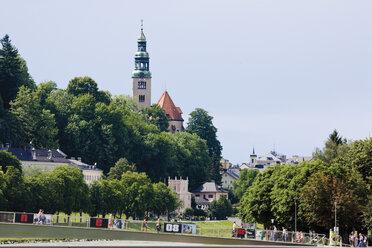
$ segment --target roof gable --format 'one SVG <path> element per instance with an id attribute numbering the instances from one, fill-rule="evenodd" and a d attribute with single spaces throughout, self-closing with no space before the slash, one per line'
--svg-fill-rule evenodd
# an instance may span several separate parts
<path id="1" fill-rule="evenodd" d="M 175 105 L 172 100 L 167 91 L 165 91 L 160 98 L 157 103 L 160 107 L 164 109 L 166 115 L 172 120 L 180 121 L 184 121 L 184 119 L 182 117 L 182 112 L 180 108 L 175 106 Z"/>

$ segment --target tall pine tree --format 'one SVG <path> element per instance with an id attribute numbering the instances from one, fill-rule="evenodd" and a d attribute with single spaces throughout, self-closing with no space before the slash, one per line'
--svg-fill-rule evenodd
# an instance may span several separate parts
<path id="1" fill-rule="evenodd" d="M 18 89 L 23 85 L 29 88 L 35 88 L 35 84 L 28 72 L 28 69 L 25 60 L 19 56 L 17 48 L 11 44 L 11 41 L 8 35 L 5 35 L 0 41 L 2 48 L 0 51 L 0 93 L 5 109 L 7 109 L 11 106 L 9 104 L 11 100 L 15 99 L 17 95 Z"/>

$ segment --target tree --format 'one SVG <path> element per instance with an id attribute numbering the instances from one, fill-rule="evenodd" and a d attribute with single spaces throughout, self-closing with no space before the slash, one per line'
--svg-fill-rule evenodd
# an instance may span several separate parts
<path id="1" fill-rule="evenodd" d="M 194 215 L 194 210 L 191 208 L 187 208 L 185 209 L 183 214 L 189 218 Z"/>
<path id="2" fill-rule="evenodd" d="M 345 153 L 340 156 L 339 161 L 342 164 L 351 168 L 355 168 L 361 175 L 364 180 L 371 186 L 372 186 L 372 148 L 372 137 L 367 139 L 354 141 L 351 145 L 350 149 Z"/>
<path id="3" fill-rule="evenodd" d="M 7 203 L 7 201 L 4 195 L 4 191 L 6 187 L 6 183 L 4 175 L 4 171 L 3 173 L 2 169 L 0 165 L 0 209 L 6 209 Z"/>
<path id="4" fill-rule="evenodd" d="M 259 173 L 259 170 L 256 169 L 254 170 L 243 169 L 240 173 L 239 178 L 238 180 L 233 182 L 233 190 L 234 196 L 238 198 L 240 200 L 243 196 L 244 194 L 247 190 L 253 183 L 256 177 Z"/>
<path id="5" fill-rule="evenodd" d="M 177 133 L 169 136 L 173 139 L 172 150 L 167 152 L 172 152 L 173 158 L 173 166 L 169 168 L 169 175 L 172 177 L 177 176 L 181 176 L 189 179 L 189 191 L 195 189 L 202 184 L 207 181 L 208 177 L 208 166 L 212 163 L 208 153 L 208 149 L 205 140 L 201 139 L 199 136 L 187 133 L 181 132 L 183 133 Z"/>
<path id="6" fill-rule="evenodd" d="M 215 200 L 212 201 L 210 207 L 211 213 L 212 211 L 212 216 L 219 220 L 224 220 L 227 218 L 225 217 L 231 216 L 232 212 L 232 205 L 230 201 L 224 196 L 221 196 L 217 201 Z"/>
<path id="7" fill-rule="evenodd" d="M 21 163 L 17 158 L 7 151 L 1 150 L 0 153 L 0 165 L 3 172 L 6 173 L 8 168 L 9 167 L 11 166 L 20 171 L 22 171 Z"/>
<path id="8" fill-rule="evenodd" d="M 16 211 L 14 212 L 24 211 L 25 206 L 27 205 L 28 199 L 27 199 L 29 195 L 27 191 L 27 190 L 21 170 L 18 169 L 12 166 L 9 166 L 6 173 L 5 174 L 5 178 L 6 186 L 4 190 L 4 195 L 7 201 L 7 209 L 10 211 Z"/>
<path id="9" fill-rule="evenodd" d="M 89 77 L 76 77 L 72 79 L 71 79 L 67 87 L 67 92 L 72 95 L 77 96 L 87 94 L 89 94 L 93 96 L 96 96 L 98 89 L 97 83 L 91 78 Z"/>
<path id="10" fill-rule="evenodd" d="M 123 174 L 120 181 L 123 186 L 126 190 L 125 201 L 125 206 L 122 207 L 127 219 L 132 213 L 134 213 L 141 218 L 145 213 L 145 211 L 149 210 L 152 205 L 152 199 L 154 194 L 153 187 L 150 180 L 145 173 L 140 173 L 128 171 Z"/>
<path id="11" fill-rule="evenodd" d="M 14 123 L 12 132 L 15 136 L 14 143 L 19 146 L 23 146 L 29 144 L 30 140 L 35 147 L 47 149 L 57 147 L 58 142 L 56 136 L 58 132 L 53 114 L 48 110 L 43 109 L 40 104 L 41 99 L 38 96 L 37 92 L 33 91 L 23 86 L 19 90 L 17 97 L 10 104 L 11 106 L 10 111 L 14 118 Z"/>
<path id="12" fill-rule="evenodd" d="M 337 201 L 337 219 L 340 230 L 344 235 L 349 233 L 355 228 L 360 229 L 362 226 L 362 213 L 367 202 L 365 195 L 367 188 L 365 182 L 361 179 L 360 174 L 345 167 L 335 164 L 328 170 L 324 171 L 320 171 L 312 175 L 302 190 L 300 208 L 309 226 L 313 229 L 317 231 L 325 232 L 334 226 L 335 207 L 334 202 Z"/>
<path id="13" fill-rule="evenodd" d="M 274 219 L 276 224 L 285 226 L 294 229 L 294 221 L 295 211 L 297 211 L 298 230 L 306 230 L 307 224 L 298 208 L 295 210 L 295 202 L 299 204 L 299 200 L 302 188 L 307 182 L 310 176 L 320 170 L 324 170 L 328 167 L 324 162 L 317 160 L 318 161 L 306 162 L 293 166 L 283 165 L 279 165 L 269 168 L 257 176 L 251 187 L 245 192 L 239 204 L 239 214 L 245 222 L 257 222 L 262 223 L 268 228 L 271 224 L 271 219 Z"/>
<path id="14" fill-rule="evenodd" d="M 102 214 L 104 217 L 106 213 L 104 197 L 104 194 L 102 190 L 102 183 L 98 181 L 95 181 L 90 185 L 89 190 L 90 207 L 88 211 L 89 215 L 93 217 L 99 215 L 97 214 Z"/>
<path id="15" fill-rule="evenodd" d="M 69 215 L 74 211 L 79 212 L 84 209 L 82 202 L 87 196 L 83 194 L 88 194 L 87 187 L 82 172 L 79 168 L 75 167 L 69 167 L 66 165 L 56 167 L 53 171 L 46 173 L 50 183 L 51 183 L 50 188 L 51 186 L 50 194 L 54 195 L 55 206 L 55 210 L 58 214 L 61 211 Z"/>
<path id="16" fill-rule="evenodd" d="M 172 158 L 174 147 L 173 147 L 171 134 L 164 132 L 160 133 L 150 133 L 143 137 L 143 150 L 147 152 L 143 153 L 142 154 L 141 158 L 136 161 L 136 165 L 139 171 L 145 172 L 149 177 L 155 181 L 162 181 L 160 180 L 166 178 L 170 175 L 168 173 L 172 165 Z"/>
<path id="17" fill-rule="evenodd" d="M 271 219 L 273 219 L 273 215 L 271 211 L 271 207 L 272 207 L 270 194 L 272 189 L 274 185 L 274 182 L 271 177 L 274 172 L 274 170 L 277 166 L 269 168 L 262 173 L 257 176 L 252 186 L 244 194 L 239 204 L 239 214 L 242 219 L 243 220 L 248 223 L 252 223 L 256 222 L 261 223 L 266 227 L 270 226 Z"/>
<path id="18" fill-rule="evenodd" d="M 21 86 L 24 86 L 32 89 L 35 88 L 35 84 L 28 72 L 28 69 L 25 61 L 19 56 L 18 51 L 11 43 L 11 41 L 8 35 L 6 35 L 0 40 L 2 47 L 0 51 L 0 94 L 4 104 L 4 108 L 8 109 L 10 101 L 16 97 L 18 90 Z"/>
<path id="19" fill-rule="evenodd" d="M 131 163 L 125 158 L 120 158 L 116 163 L 114 167 L 111 167 L 109 172 L 108 175 L 108 179 L 110 180 L 115 179 L 120 180 L 123 173 L 130 171 L 134 172 L 136 171 L 136 167 L 135 164 Z"/>
<path id="20" fill-rule="evenodd" d="M 207 111 L 202 109 L 198 108 L 195 111 L 191 112 L 186 131 L 192 134 L 197 134 L 201 138 L 205 140 L 209 150 L 209 155 L 211 158 L 212 162 L 208 168 L 209 180 L 215 180 L 219 184 L 221 181 L 221 174 L 219 173 L 222 147 L 220 143 L 217 138 L 217 128 L 212 124 L 213 117 L 209 115 Z"/>
<path id="21" fill-rule="evenodd" d="M 102 102 L 107 105 L 109 104 L 111 100 L 111 96 L 109 92 L 101 91 L 98 90 L 98 87 L 96 82 L 91 78 L 86 76 L 87 77 L 76 77 L 71 80 L 70 81 L 67 87 L 67 92 L 77 97 L 78 96 L 82 95 L 89 94 L 94 97 L 95 101 L 98 102 Z"/>
<path id="22" fill-rule="evenodd" d="M 111 213 L 115 216 L 114 217 L 118 215 L 121 219 L 121 216 L 126 207 L 126 201 L 127 189 L 124 188 L 122 183 L 118 180 L 114 179 L 115 180 L 102 180 L 101 185 L 103 199 L 104 205 L 105 213 Z"/>
<path id="23" fill-rule="evenodd" d="M 157 104 L 154 104 L 150 107 L 148 107 L 142 110 L 142 112 L 145 116 L 146 120 L 151 121 L 149 122 L 157 126 L 161 132 L 162 131 L 167 132 L 169 125 L 169 119 L 166 115 L 164 109 L 162 108 Z"/>
<path id="24" fill-rule="evenodd" d="M 316 148 L 316 150 L 313 154 L 313 158 L 321 160 L 327 163 L 330 163 L 335 162 L 338 157 L 343 154 L 346 153 L 349 148 L 349 146 L 346 139 L 339 135 L 338 131 L 334 130 L 329 136 L 328 140 L 325 143 L 325 147 L 322 149 Z"/>
<path id="25" fill-rule="evenodd" d="M 181 204 L 178 199 L 176 193 L 163 183 L 161 182 L 153 184 L 154 193 L 153 200 L 153 205 L 151 209 L 159 217 L 161 213 L 163 213 L 167 212 L 168 214 L 172 212 L 177 209 L 180 205 Z"/>

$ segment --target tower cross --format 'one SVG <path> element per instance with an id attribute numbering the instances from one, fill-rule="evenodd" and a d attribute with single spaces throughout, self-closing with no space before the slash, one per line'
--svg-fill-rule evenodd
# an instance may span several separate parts
<path id="1" fill-rule="evenodd" d="M 141 32 L 143 29 L 143 19 L 141 19 Z"/>

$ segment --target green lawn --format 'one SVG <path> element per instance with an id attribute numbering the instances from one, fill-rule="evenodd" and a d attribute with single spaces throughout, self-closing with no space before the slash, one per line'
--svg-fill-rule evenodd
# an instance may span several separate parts
<path id="1" fill-rule="evenodd" d="M 232 229 L 233 225 L 233 222 L 226 220 L 222 220 L 220 221 L 203 221 L 191 222 L 187 222 L 187 223 L 199 225 L 204 225 L 220 227 L 231 227 Z"/>

